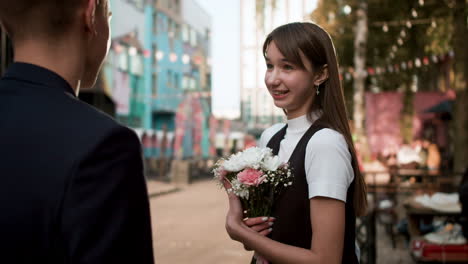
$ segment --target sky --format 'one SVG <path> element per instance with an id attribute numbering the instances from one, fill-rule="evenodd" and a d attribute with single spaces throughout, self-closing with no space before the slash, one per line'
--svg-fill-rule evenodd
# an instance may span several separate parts
<path id="1" fill-rule="evenodd" d="M 212 21 L 212 53 L 211 57 L 212 69 L 212 103 L 214 115 L 218 117 L 235 118 L 240 115 L 240 0 L 197 0 L 200 5 L 211 15 Z"/>

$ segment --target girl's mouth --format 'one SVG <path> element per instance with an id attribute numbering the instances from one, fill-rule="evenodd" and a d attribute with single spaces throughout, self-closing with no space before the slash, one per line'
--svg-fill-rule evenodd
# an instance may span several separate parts
<path id="1" fill-rule="evenodd" d="M 276 99 L 282 99 L 286 97 L 289 93 L 289 91 L 287 90 L 274 90 L 276 91 L 272 91 L 272 93 L 271 93 L 273 98 Z"/>

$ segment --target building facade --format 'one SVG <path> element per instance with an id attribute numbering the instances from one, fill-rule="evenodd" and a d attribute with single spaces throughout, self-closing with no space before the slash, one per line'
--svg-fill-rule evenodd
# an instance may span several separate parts
<path id="1" fill-rule="evenodd" d="M 182 85 L 183 101 L 179 105 L 176 116 L 175 150 L 176 149 L 175 157 L 179 159 L 184 159 L 194 157 L 201 158 L 207 158 L 210 154 L 210 132 L 209 128 L 211 113 L 211 68 L 210 64 L 211 34 L 211 18 L 207 12 L 194 0 L 182 0 L 181 13 L 183 18 L 183 22 L 181 31 L 183 44 L 183 50 L 182 61 L 183 65 L 182 76 Z"/>
<path id="2" fill-rule="evenodd" d="M 112 0 L 111 5 L 113 14 L 112 25 L 112 48 L 103 70 L 104 85 L 103 89 L 111 94 L 116 104 L 116 117 L 123 123 L 135 129 L 142 139 L 146 158 L 172 158 L 176 153 L 178 158 L 186 158 L 196 155 L 207 155 L 209 146 L 208 121 L 211 114 L 211 70 L 209 64 L 210 34 L 210 16 L 193 0 Z M 178 117 L 179 130 L 183 129 L 183 138 L 176 139 L 176 121 Z M 187 121 L 181 123 L 182 119 Z"/>
<path id="3" fill-rule="evenodd" d="M 264 79 L 266 68 L 262 52 L 263 43 L 268 33 L 278 26 L 291 22 L 303 21 L 307 19 L 314 7 L 313 1 L 301 0 L 265 0 L 261 1 L 241 0 L 241 36 L 240 40 L 241 56 L 241 118 L 249 130 L 264 129 L 275 123 L 282 122 L 284 115 L 283 111 L 275 106 L 272 99 L 265 86 Z"/>

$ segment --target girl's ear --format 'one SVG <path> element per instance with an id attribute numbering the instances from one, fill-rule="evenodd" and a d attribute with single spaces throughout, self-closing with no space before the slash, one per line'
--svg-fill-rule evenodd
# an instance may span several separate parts
<path id="1" fill-rule="evenodd" d="M 324 82 L 329 78 L 328 66 L 326 63 L 325 65 L 321 67 L 321 68 L 317 73 L 315 77 L 314 84 L 315 86 L 319 86 L 320 85 Z"/>

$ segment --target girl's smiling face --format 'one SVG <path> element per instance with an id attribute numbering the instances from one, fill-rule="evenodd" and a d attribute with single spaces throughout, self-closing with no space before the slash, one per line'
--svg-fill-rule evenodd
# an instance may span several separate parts
<path id="1" fill-rule="evenodd" d="M 282 108 L 286 110 L 288 119 L 290 119 L 307 114 L 313 102 L 315 96 L 314 79 L 314 75 L 311 63 L 302 55 L 302 60 L 305 66 L 305 70 L 289 62 L 279 50 L 273 40 L 268 46 L 265 57 L 267 68 L 265 76 L 265 83 L 277 107 Z"/>

